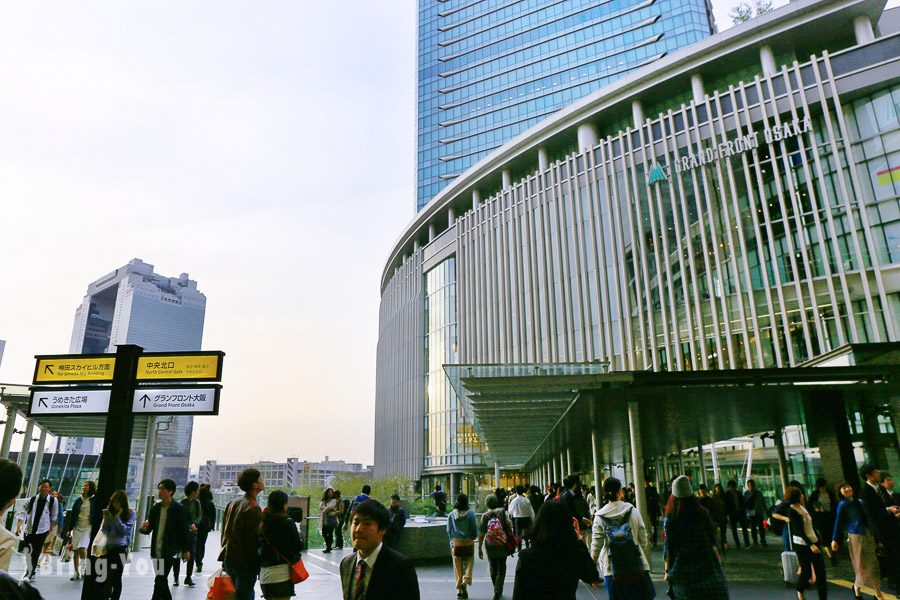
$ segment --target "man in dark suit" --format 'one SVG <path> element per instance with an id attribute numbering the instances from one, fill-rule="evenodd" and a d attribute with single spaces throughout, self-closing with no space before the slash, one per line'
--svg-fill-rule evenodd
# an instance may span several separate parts
<path id="1" fill-rule="evenodd" d="M 155 576 L 152 600 L 171 600 L 172 596 L 168 586 L 168 577 L 179 554 L 185 562 L 190 558 L 189 523 L 184 509 L 180 503 L 172 501 L 177 486 L 172 479 L 164 479 L 157 485 L 160 501 L 151 508 L 148 520 L 144 521 L 141 527 L 141 534 L 151 534 L 151 555 Z"/>
<path id="2" fill-rule="evenodd" d="M 413 565 L 406 557 L 383 544 L 383 539 L 389 525 L 390 517 L 389 511 L 378 501 L 368 498 L 356 506 L 351 516 L 350 523 L 351 540 L 356 551 L 341 561 L 340 570 L 344 600 L 420 600 L 417 576 Z"/>
<path id="3" fill-rule="evenodd" d="M 881 480 L 881 472 L 872 464 L 866 464 L 860 470 L 860 475 L 863 480 L 860 495 L 868 521 L 871 527 L 878 549 L 879 561 L 883 576 L 889 579 L 895 589 L 900 585 L 900 520 L 897 516 L 900 512 L 900 508 L 892 506 L 888 507 L 883 500 L 883 492 L 880 486 Z"/>

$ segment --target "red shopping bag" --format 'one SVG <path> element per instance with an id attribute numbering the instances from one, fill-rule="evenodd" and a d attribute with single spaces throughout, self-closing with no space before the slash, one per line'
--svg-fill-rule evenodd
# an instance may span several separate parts
<path id="1" fill-rule="evenodd" d="M 223 571 L 219 570 L 210 577 L 210 589 L 207 596 L 207 600 L 234 600 L 235 594 L 235 588 L 231 577 Z"/>

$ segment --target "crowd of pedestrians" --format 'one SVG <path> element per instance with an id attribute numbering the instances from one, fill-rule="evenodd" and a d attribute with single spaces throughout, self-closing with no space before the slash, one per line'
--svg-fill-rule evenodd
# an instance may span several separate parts
<path id="1" fill-rule="evenodd" d="M 791 481 L 780 501 L 771 508 L 751 478 L 740 490 L 736 481 L 699 487 L 682 474 L 659 492 L 651 482 L 645 482 L 645 515 L 638 510 L 635 488 L 609 476 L 597 490 L 583 486 L 576 474 L 544 489 L 520 484 L 509 490 L 498 488 L 484 498 L 485 511 L 477 514 L 467 494 L 456 494 L 450 510 L 443 504 L 446 494 L 437 486 L 431 494 L 437 517 L 445 516 L 457 598 L 468 599 L 476 559 L 487 560 L 494 600 L 503 598 L 509 556 L 517 554 L 512 600 L 539 598 L 574 599 L 580 581 L 604 591 L 610 600 L 652 600 L 657 593 L 651 580 L 651 548 L 662 541 L 664 579 L 669 597 L 684 600 L 723 600 L 730 597 L 722 567 L 728 528 L 735 547 L 765 546 L 767 533 L 783 537 L 783 577 L 803 600 L 809 588 L 822 600 L 828 597 L 828 561 L 845 547 L 855 574 L 852 591 L 859 598 L 864 587 L 883 600 L 882 583 L 886 580 L 896 588 L 900 571 L 900 501 L 892 478 L 870 464 L 860 470 L 860 488 L 844 480 L 831 487 L 824 479 L 817 480 L 809 495 L 800 482 Z M 82 581 L 82 599 L 118 600 L 123 594 L 122 579 L 138 517 L 124 491 L 117 491 L 102 505 L 94 482 L 85 482 L 68 513 L 47 479 L 17 512 L 15 534 L 0 527 L 0 598 L 39 600 L 41 594 L 31 585 L 40 571 L 40 555 L 63 548 L 74 559 L 72 581 Z M 219 577 L 230 577 L 236 600 L 252 600 L 257 582 L 267 600 L 282 600 L 295 596 L 295 584 L 301 580 L 303 542 L 284 491 L 269 492 L 264 511 L 258 500 L 266 485 L 258 469 L 245 469 L 236 482 L 244 494 L 228 503 L 223 513 Z M 326 488 L 317 507 L 326 554 L 343 546 L 343 532 L 349 532 L 354 551 L 339 561 L 344 600 L 419 600 L 418 579 L 411 561 L 398 551 L 408 517 L 399 494 L 392 494 L 387 507 L 372 497 L 368 484 L 353 499 L 343 499 L 337 489 Z M 216 527 L 217 516 L 210 488 L 190 481 L 183 488 L 183 499 L 176 501 L 177 483 L 166 478 L 157 485 L 158 498 L 138 528 L 149 539 L 154 575 L 153 600 L 171 600 L 170 584 L 181 584 L 181 562 L 185 563 L 184 585 L 193 587 L 193 573 L 202 571 L 208 533 Z M 16 464 L 0 458 L 0 509 L 12 507 L 21 489 L 22 473 Z M 6 574 L 16 547 L 27 556 L 25 576 L 18 583 Z"/>

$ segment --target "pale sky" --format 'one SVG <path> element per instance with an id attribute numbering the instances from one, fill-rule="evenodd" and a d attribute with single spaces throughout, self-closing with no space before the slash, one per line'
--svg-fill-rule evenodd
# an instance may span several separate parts
<path id="1" fill-rule="evenodd" d="M 415 2 L 212 1 L 110 2 L 51 2 L 6 4 L 0 22 L 0 235 L 0 339 L 8 340 L 0 369 L 0 382 L 30 384 L 36 354 L 67 353 L 74 314 L 90 282 L 137 257 L 168 277 L 188 272 L 208 298 L 203 349 L 226 351 L 220 416 L 196 418 L 191 466 L 213 459 L 225 462 L 335 458 L 370 464 L 373 458 L 375 366 L 381 269 L 392 244 L 415 214 Z M 714 4 L 719 30 L 726 28 L 731 1 Z"/>

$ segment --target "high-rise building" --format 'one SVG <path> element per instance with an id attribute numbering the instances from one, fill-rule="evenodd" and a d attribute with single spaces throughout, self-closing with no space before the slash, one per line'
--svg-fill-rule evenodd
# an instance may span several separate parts
<path id="1" fill-rule="evenodd" d="M 703 481 L 711 466 L 715 481 L 721 481 L 716 450 L 749 437 L 767 457 L 747 448 L 745 471 L 728 475 L 740 481 L 759 474 L 773 495 L 794 477 L 808 486 L 820 475 L 831 481 L 858 478 L 857 458 L 900 470 L 896 441 L 900 415 L 890 397 L 866 382 L 896 378 L 900 336 L 900 247 L 900 33 L 882 16 L 885 0 L 798 0 L 648 64 L 554 113 L 451 181 L 400 234 L 383 268 L 376 371 L 375 476 L 401 475 L 474 497 L 521 480 L 549 483 L 572 473 L 599 484 L 605 471 L 642 487 L 647 472 L 663 484 L 684 470 L 685 453 L 693 449 L 694 481 Z M 799 464 L 790 464 L 780 446 L 804 445 Z M 766 474 L 764 461 L 778 454 L 778 474 Z M 788 440 L 788 427 L 801 438 Z"/>
<path id="2" fill-rule="evenodd" d="M 519 2 L 504 0 L 418 0 L 417 210 L 421 210 L 445 185 L 507 141 L 562 108 L 642 66 L 653 63 L 673 51 L 703 39 L 716 30 L 709 0 L 530 0 Z"/>
<path id="3" fill-rule="evenodd" d="M 117 344 L 135 344 L 150 352 L 196 351 L 201 349 L 206 302 L 206 296 L 197 290 L 197 284 L 184 273 L 177 277 L 167 277 L 154 273 L 153 266 L 134 258 L 126 265 L 91 283 L 81 305 L 77 307 L 70 347 L 71 353 L 114 353 Z M 160 456 L 156 462 L 159 475 L 181 481 L 187 480 L 193 419 L 189 416 L 176 416 L 161 429 L 157 441 L 157 452 Z M 132 445 L 132 456 L 128 487 L 135 490 L 139 484 L 132 475 L 139 472 L 139 460 L 144 451 L 144 440 L 135 440 Z M 91 442 L 79 440 L 67 440 L 66 446 L 86 451 Z"/>

